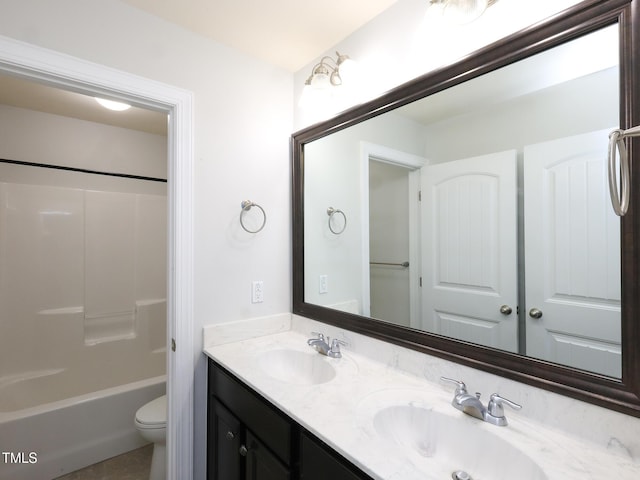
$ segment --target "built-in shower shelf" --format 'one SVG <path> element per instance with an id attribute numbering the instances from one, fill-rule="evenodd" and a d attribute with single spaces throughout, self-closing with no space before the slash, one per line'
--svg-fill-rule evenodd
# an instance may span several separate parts
<path id="1" fill-rule="evenodd" d="M 84 341 L 85 345 L 95 345 L 101 343 L 128 339 L 132 339 L 136 337 L 135 323 L 136 315 L 134 310 L 130 311 L 106 313 L 103 314 L 85 315 L 84 326 Z"/>

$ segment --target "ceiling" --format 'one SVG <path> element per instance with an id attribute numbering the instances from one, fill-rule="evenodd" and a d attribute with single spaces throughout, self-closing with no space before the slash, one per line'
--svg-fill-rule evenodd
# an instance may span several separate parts
<path id="1" fill-rule="evenodd" d="M 270 63 L 294 72 L 299 70 L 396 2 L 397 0 L 197 0 L 122 0 L 127 4 Z"/>
<path id="2" fill-rule="evenodd" d="M 127 4 L 264 61 L 292 72 L 299 70 L 396 2 L 398 0 L 325 0 L 321 2 L 308 0 L 122 0 Z M 133 107 L 125 112 L 112 112 L 98 105 L 92 97 L 55 88 L 15 77 L 0 74 L 0 104 L 50 113 L 166 136 L 167 124 L 166 114 Z"/>

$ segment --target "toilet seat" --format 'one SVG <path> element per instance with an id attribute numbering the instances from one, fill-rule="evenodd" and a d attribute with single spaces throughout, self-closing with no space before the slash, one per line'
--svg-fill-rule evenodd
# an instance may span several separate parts
<path id="1" fill-rule="evenodd" d="M 135 416 L 135 422 L 138 428 L 145 429 L 155 429 L 166 428 L 166 422 L 167 412 L 166 414 L 167 405 L 166 394 L 153 400 L 139 408 Z"/>

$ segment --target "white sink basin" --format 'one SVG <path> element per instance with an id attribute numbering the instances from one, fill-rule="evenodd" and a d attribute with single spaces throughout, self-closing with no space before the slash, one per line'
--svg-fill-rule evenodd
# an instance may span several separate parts
<path id="1" fill-rule="evenodd" d="M 407 453 L 408 459 L 423 471 L 433 474 L 433 478 L 450 478 L 454 471 L 465 471 L 473 480 L 544 480 L 548 478 L 542 469 L 528 456 L 501 437 L 490 432 L 488 428 L 504 428 L 476 423 L 467 419 L 443 414 L 426 407 L 406 404 L 384 407 L 373 416 L 373 428 L 377 435 L 386 441 L 398 446 Z"/>
<path id="2" fill-rule="evenodd" d="M 329 362 L 330 359 L 315 352 L 305 352 L 287 349 L 279 349 L 264 352 L 258 355 L 258 364 L 265 374 L 277 380 L 287 383 L 299 385 L 312 385 L 325 383 L 330 381 L 336 376 L 336 370 Z"/>

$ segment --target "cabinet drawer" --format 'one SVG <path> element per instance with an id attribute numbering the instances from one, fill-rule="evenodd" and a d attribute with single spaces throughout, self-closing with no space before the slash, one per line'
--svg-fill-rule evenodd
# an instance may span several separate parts
<path id="1" fill-rule="evenodd" d="M 291 465 L 293 425 L 287 417 L 261 397 L 249 389 L 214 362 L 210 360 L 210 372 L 209 379 L 211 392 L 250 430 L 265 444 L 287 465 Z"/>

